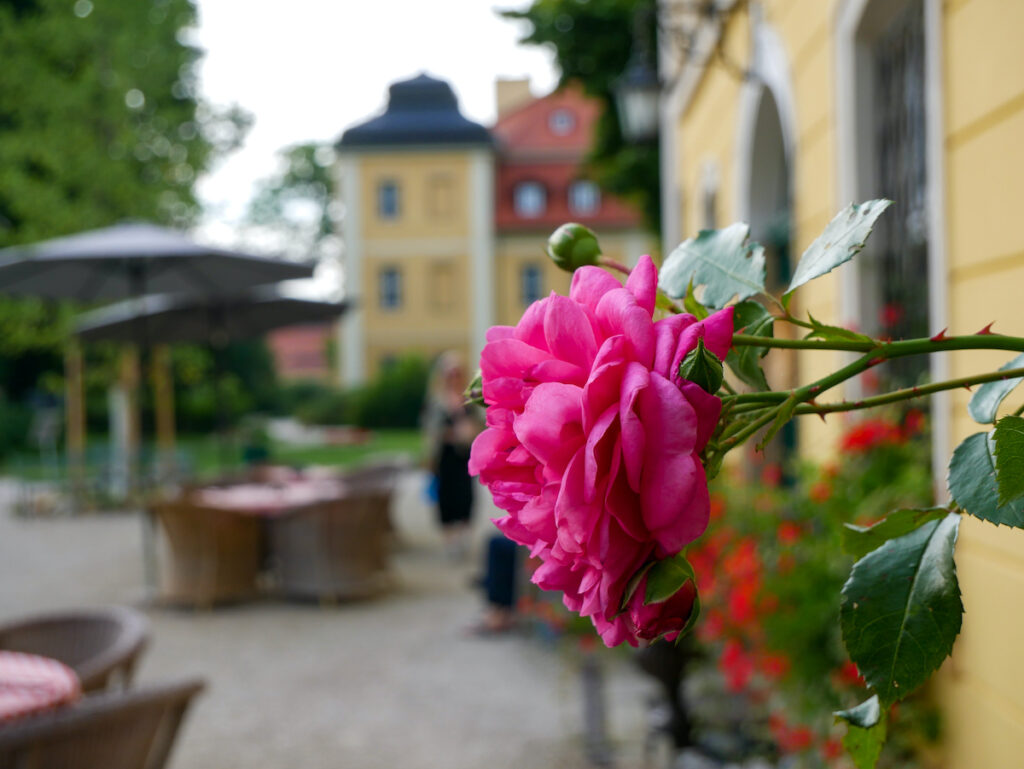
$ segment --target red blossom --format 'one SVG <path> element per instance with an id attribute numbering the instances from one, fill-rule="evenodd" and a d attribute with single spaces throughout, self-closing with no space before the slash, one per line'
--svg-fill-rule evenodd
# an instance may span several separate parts
<path id="1" fill-rule="evenodd" d="M 844 452 L 863 453 L 882 445 L 897 445 L 905 442 L 905 437 L 897 425 L 882 419 L 867 419 L 857 424 L 844 435 L 841 441 L 841 448 Z"/>
<path id="2" fill-rule="evenodd" d="M 811 486 L 808 493 L 811 500 L 816 503 L 822 504 L 828 501 L 832 495 L 832 487 L 827 481 L 818 481 Z"/>
<path id="3" fill-rule="evenodd" d="M 755 671 L 755 666 L 752 659 L 742 646 L 740 642 L 731 638 L 725 645 L 719 661 L 719 667 L 725 678 L 727 688 L 732 692 L 739 692 L 746 689 Z"/>
<path id="4" fill-rule="evenodd" d="M 837 677 L 842 684 L 856 686 L 860 686 L 865 684 L 865 680 L 860 673 L 856 665 L 852 661 L 848 661 L 841 666 L 837 672 Z"/>
<path id="5" fill-rule="evenodd" d="M 762 469 L 761 474 L 761 482 L 765 485 L 773 488 L 779 486 L 783 477 L 782 466 L 778 463 L 766 463 Z"/>
<path id="6" fill-rule="evenodd" d="M 776 653 L 766 653 L 761 655 L 758 661 L 758 666 L 762 674 L 770 679 L 776 680 L 782 678 L 789 672 L 790 666 L 790 661 L 786 656 Z"/>
<path id="7" fill-rule="evenodd" d="M 800 540 L 803 532 L 801 527 L 796 523 L 789 521 L 784 521 L 777 527 L 777 538 L 780 543 L 786 545 L 794 544 Z"/>

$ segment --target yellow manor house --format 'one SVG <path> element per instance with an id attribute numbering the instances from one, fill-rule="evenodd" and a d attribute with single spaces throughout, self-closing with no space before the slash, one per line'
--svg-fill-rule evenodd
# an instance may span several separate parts
<path id="1" fill-rule="evenodd" d="M 527 80 L 497 81 L 498 120 L 490 130 L 462 116 L 450 84 L 424 74 L 391 85 L 385 113 L 347 129 L 337 143 L 339 188 L 345 209 L 344 223 L 346 294 L 354 298 L 356 309 L 343 318 L 340 345 L 341 381 L 350 385 L 361 382 L 404 354 L 417 354 L 428 359 L 445 350 L 458 350 L 474 369 L 490 325 L 516 323 L 528 305 L 552 291 L 567 293 L 570 277 L 556 268 L 545 255 L 546 239 L 557 226 L 573 219 L 597 230 L 607 256 L 632 264 L 652 247 L 652 239 L 643 232 L 637 212 L 603 191 L 583 173 L 582 161 L 589 148 L 598 106 L 570 85 L 542 98 L 532 97 Z"/>
<path id="2" fill-rule="evenodd" d="M 851 202 L 886 196 L 894 201 L 861 257 L 798 292 L 801 308 L 825 322 L 850 324 L 879 334 L 972 333 L 995 321 L 995 331 L 1024 334 L 1024 234 L 1019 213 L 1024 201 L 1024 3 L 1019 0 L 772 0 L 712 3 L 698 14 L 696 4 L 661 2 L 660 66 L 667 91 L 661 109 L 664 243 L 668 247 L 700 229 L 740 220 L 751 223 L 752 236 L 768 248 L 770 277 L 782 283 L 798 257 L 838 210 Z M 934 689 L 945 710 L 944 745 L 938 764 L 949 769 L 1019 769 L 1024 761 L 1024 533 L 965 518 L 956 560 L 966 612 L 963 631 Z M 980 429 L 965 412 L 970 393 L 962 391 L 933 402 L 934 472 L 941 482 L 951 451 L 959 441 Z M 1013 354 L 968 351 L 934 359 L 930 373 L 934 379 L 964 376 L 1002 365 Z M 834 433 L 818 420 L 804 420 L 797 441 L 803 454 L 830 452 Z M 797 357 L 792 376 L 806 382 L 835 368 L 839 360 L 818 352 Z M 892 372 L 911 379 L 923 371 Z"/>

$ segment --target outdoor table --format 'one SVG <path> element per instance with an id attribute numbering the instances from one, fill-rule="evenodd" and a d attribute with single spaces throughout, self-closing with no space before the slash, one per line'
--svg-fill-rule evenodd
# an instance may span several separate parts
<path id="1" fill-rule="evenodd" d="M 210 487 L 197 490 L 194 494 L 194 501 L 203 506 L 242 514 L 273 517 L 285 514 L 296 509 L 342 497 L 346 491 L 346 483 L 331 479 L 301 479 L 276 484 L 258 483 L 239 484 L 226 487 Z"/>
<path id="2" fill-rule="evenodd" d="M 0 724 L 47 711 L 77 701 L 81 695 L 80 681 L 73 670 L 57 660 L 37 655 L 18 652 L 0 651 Z"/>

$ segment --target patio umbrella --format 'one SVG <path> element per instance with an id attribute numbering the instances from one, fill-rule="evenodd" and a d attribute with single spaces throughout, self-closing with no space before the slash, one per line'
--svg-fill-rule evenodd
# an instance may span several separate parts
<path id="1" fill-rule="evenodd" d="M 0 250 L 0 293 L 89 302 L 124 299 L 151 293 L 177 293 L 213 295 L 279 281 L 312 277 L 313 266 L 198 244 L 181 232 L 144 222 L 128 222 L 105 228 L 31 244 Z"/>
<path id="2" fill-rule="evenodd" d="M 0 293 L 87 302 L 110 301 L 142 296 L 149 293 L 177 292 L 207 296 L 285 280 L 312 277 L 312 266 L 198 244 L 182 232 L 144 222 L 126 222 L 99 229 L 22 246 L 0 250 Z M 83 408 L 80 401 L 81 359 L 76 350 L 69 350 L 68 450 L 73 475 L 78 475 L 84 446 Z M 141 350 L 149 346 L 149 332 L 143 317 L 135 326 L 133 338 Z M 125 475 L 130 478 L 133 449 L 129 444 L 125 458 Z M 123 372 L 129 372 L 135 367 L 127 366 Z"/>
<path id="3" fill-rule="evenodd" d="M 151 343 L 205 342 L 214 348 L 214 360 L 219 380 L 220 351 L 229 341 L 257 337 L 275 328 L 334 319 L 346 311 L 348 304 L 299 299 L 282 295 L 273 287 L 262 287 L 245 292 L 215 296 L 149 295 L 137 301 L 122 302 L 81 315 L 76 322 L 75 333 L 82 341 L 131 341 L 140 321 L 146 323 L 148 339 Z M 144 531 L 144 566 L 148 587 L 155 587 L 155 541 L 150 518 Z M 173 434 L 173 407 L 169 388 L 164 388 L 161 400 L 166 415 L 163 420 Z M 164 440 L 168 447 L 173 444 L 173 436 Z M 217 414 L 224 414 L 224 409 L 218 405 Z M 219 386 L 214 391 L 219 396 Z"/>
<path id="4" fill-rule="evenodd" d="M 348 304 L 289 297 L 281 294 L 275 289 L 265 287 L 246 292 L 217 296 L 150 295 L 137 302 L 122 302 L 78 316 L 74 332 L 82 341 L 133 341 L 135 329 L 140 320 L 145 319 L 149 341 L 153 343 L 204 342 L 220 347 L 228 341 L 257 337 L 271 330 L 285 326 L 330 320 L 344 314 Z"/>

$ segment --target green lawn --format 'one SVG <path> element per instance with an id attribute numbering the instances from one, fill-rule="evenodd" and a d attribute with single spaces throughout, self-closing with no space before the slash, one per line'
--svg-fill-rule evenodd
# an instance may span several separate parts
<path id="1" fill-rule="evenodd" d="M 421 452 L 421 433 L 416 430 L 382 430 L 373 432 L 367 442 L 355 445 L 323 445 L 307 446 L 279 443 L 271 445 L 269 462 L 299 467 L 313 465 L 341 466 L 367 461 L 376 456 L 404 455 L 414 462 L 419 459 Z M 179 456 L 197 477 L 209 477 L 233 470 L 242 465 L 242 451 L 237 439 L 218 440 L 215 435 L 181 436 L 178 441 Z M 63 454 L 55 458 L 44 459 L 36 452 L 9 456 L 0 467 L 2 474 L 33 480 L 54 479 L 63 473 Z M 102 462 L 107 444 L 105 438 L 96 438 L 89 441 L 90 464 Z"/>

